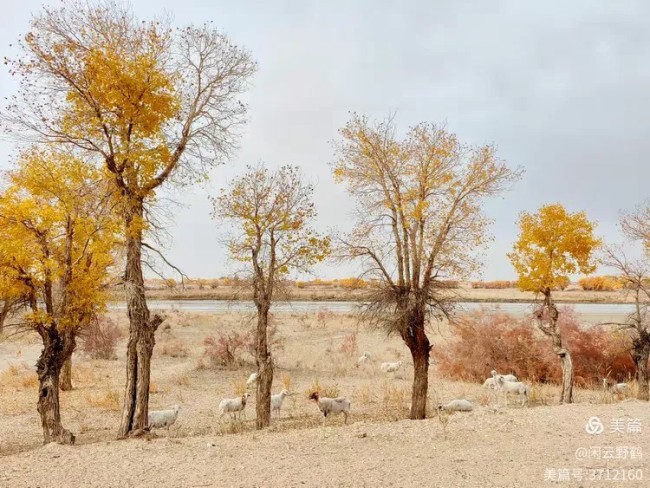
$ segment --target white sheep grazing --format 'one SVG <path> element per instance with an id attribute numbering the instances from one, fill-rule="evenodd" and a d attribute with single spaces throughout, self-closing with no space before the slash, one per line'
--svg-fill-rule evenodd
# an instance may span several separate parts
<path id="1" fill-rule="evenodd" d="M 380 369 L 384 372 L 395 372 L 399 370 L 402 364 L 402 361 L 398 361 L 396 362 L 386 362 L 382 363 Z"/>
<path id="2" fill-rule="evenodd" d="M 281 415 L 281 408 L 285 397 L 289 395 L 289 392 L 284 388 L 279 394 L 275 394 L 271 396 L 271 413 L 277 412 L 278 419 Z"/>
<path id="3" fill-rule="evenodd" d="M 237 398 L 229 399 L 225 399 L 220 402 L 219 407 L 220 418 L 227 413 L 231 415 L 232 418 L 237 418 L 237 414 L 241 415 L 243 413 L 245 418 L 245 409 L 247 400 L 250 395 L 247 391 L 241 397 Z"/>
<path id="4" fill-rule="evenodd" d="M 320 397 L 319 392 L 314 392 L 310 395 L 309 399 L 313 400 L 317 403 L 318 407 L 323 414 L 323 425 L 325 425 L 325 421 L 328 415 L 337 415 L 343 412 L 345 419 L 345 423 L 347 424 L 348 417 L 350 413 L 351 403 L 344 397 L 331 398 L 325 397 Z"/>
<path id="5" fill-rule="evenodd" d="M 247 387 L 248 388 L 249 388 L 255 384 L 257 380 L 258 376 L 256 372 L 250 375 L 246 383 Z"/>
<path id="6" fill-rule="evenodd" d="M 169 427 L 174 424 L 177 418 L 180 409 L 180 405 L 174 405 L 171 409 L 156 411 L 150 411 L 148 414 L 148 426 L 150 429 L 155 428 L 161 428 L 166 427 L 169 436 Z"/>
<path id="7" fill-rule="evenodd" d="M 530 387 L 520 382 L 516 382 L 506 381 L 503 376 L 499 376 L 497 380 L 498 387 L 499 391 L 503 392 L 505 397 L 505 403 L 508 407 L 508 393 L 514 393 L 518 394 L 521 400 L 521 405 L 525 403 L 528 404 L 529 397 L 530 391 Z"/>
<path id="8" fill-rule="evenodd" d="M 366 351 L 366 352 L 362 353 L 364 354 L 358 358 L 357 363 L 357 367 L 359 367 L 363 365 L 368 361 L 369 361 L 371 357 L 370 353 Z"/>
<path id="9" fill-rule="evenodd" d="M 438 407 L 439 410 L 444 410 L 448 412 L 456 411 L 461 412 L 466 412 L 471 411 L 475 408 L 473 404 L 467 400 L 463 399 L 455 399 L 446 404 L 439 404 Z"/>

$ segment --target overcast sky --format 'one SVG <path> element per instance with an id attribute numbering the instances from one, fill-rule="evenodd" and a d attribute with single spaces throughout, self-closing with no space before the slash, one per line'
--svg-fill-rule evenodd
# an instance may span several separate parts
<path id="1" fill-rule="evenodd" d="M 516 221 L 519 211 L 533 211 L 545 203 L 562 202 L 570 211 L 585 210 L 598 224 L 598 234 L 609 241 L 620 240 L 617 224 L 620 209 L 630 208 L 648 198 L 650 138 L 650 4 L 647 0 L 469 1 L 309 1 L 204 1 L 138 0 L 132 3 L 136 14 L 145 20 L 169 12 L 177 25 L 212 20 L 236 42 L 250 50 L 259 64 L 248 98 L 249 120 L 237 155 L 227 166 L 214 170 L 210 184 L 175 196 L 184 206 L 175 209 L 168 252 L 170 259 L 192 277 L 225 275 L 231 268 L 220 244 L 217 226 L 210 220 L 208 198 L 249 163 L 299 164 L 315 184 L 320 228 L 348 228 L 350 201 L 343 188 L 334 184 L 327 163 L 332 160 L 331 142 L 353 111 L 379 118 L 395 111 L 397 125 L 403 129 L 421 121 L 444 123 L 464 141 L 473 144 L 494 143 L 502 160 L 525 167 L 526 174 L 511 192 L 485 206 L 486 213 L 497 221 L 492 228 L 495 240 L 486 251 L 484 279 L 512 279 L 515 274 L 506 257 L 517 234 Z M 3 1 L 0 22 L 0 54 L 13 54 L 9 44 L 28 30 L 30 15 L 42 8 L 42 1 L 24 0 L 13 2 Z M 356 268 L 327 265 L 316 273 L 331 278 L 355 274 Z M 0 97 L 9 96 L 16 88 L 5 68 L 0 73 Z M 0 168 L 11 165 L 11 144 L 0 143 Z"/>

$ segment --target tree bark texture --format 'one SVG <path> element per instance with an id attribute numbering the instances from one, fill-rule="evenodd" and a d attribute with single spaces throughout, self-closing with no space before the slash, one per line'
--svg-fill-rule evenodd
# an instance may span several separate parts
<path id="1" fill-rule="evenodd" d="M 61 374 L 60 381 L 60 389 L 63 391 L 70 391 L 73 389 L 72 380 L 72 356 L 70 355 L 64 362 Z"/>
<path id="2" fill-rule="evenodd" d="M 560 403 L 572 403 L 573 399 L 572 395 L 573 391 L 573 363 L 570 351 L 563 344 L 561 334 L 558 328 L 558 322 L 559 312 L 551 297 L 551 290 L 547 289 L 544 293 L 545 298 L 541 309 L 538 313 L 538 324 L 541 331 L 551 338 L 553 350 L 558 357 L 560 361 L 562 372 L 562 387 L 560 399 Z"/>
<path id="3" fill-rule="evenodd" d="M 8 316 L 12 306 L 13 305 L 11 301 L 7 300 L 6 299 L 3 303 L 2 308 L 0 308 L 0 335 L 2 335 L 4 329 L 4 325 L 7 317 Z"/>
<path id="4" fill-rule="evenodd" d="M 427 407 L 428 385 L 429 358 L 431 346 L 425 330 L 425 313 L 424 304 L 417 303 L 412 306 L 406 305 L 406 311 L 404 315 L 405 324 L 401 331 L 402 338 L 411 352 L 414 366 L 414 376 L 413 380 L 410 418 L 414 420 L 422 419 L 426 418 Z"/>
<path id="5" fill-rule="evenodd" d="M 635 374 L 638 387 L 637 399 L 646 401 L 650 400 L 650 391 L 648 381 L 648 359 L 650 356 L 650 333 L 643 330 L 639 337 L 634 340 L 632 354 L 635 366 Z"/>
<path id="6" fill-rule="evenodd" d="M 271 413 L 271 393 L 274 371 L 274 367 L 272 357 L 268 345 L 268 319 L 270 307 L 270 300 L 262 298 L 257 304 L 258 312 L 257 334 L 256 360 L 258 371 L 258 377 L 256 395 L 256 428 L 261 429 L 270 425 Z"/>
<path id="7" fill-rule="evenodd" d="M 62 426 L 60 413 L 59 390 L 60 372 L 66 357 L 74 346 L 74 340 L 72 336 L 63 336 L 56 330 L 56 326 L 42 327 L 39 332 L 43 340 L 44 347 L 37 363 L 37 372 L 39 384 L 39 391 L 37 409 L 40 416 L 43 430 L 44 443 L 55 442 L 63 444 L 74 444 L 76 437 Z"/>
<path id="8" fill-rule="evenodd" d="M 157 314 L 152 317 L 148 308 L 145 295 L 144 279 L 142 269 L 142 235 L 143 207 L 141 201 L 132 205 L 126 219 L 126 236 L 127 258 L 125 273 L 125 289 L 128 315 L 130 323 L 129 338 L 127 347 L 126 368 L 126 381 L 124 393 L 124 401 L 118 434 L 118 438 L 123 438 L 134 432 L 144 429 L 148 422 L 148 409 L 150 378 L 151 359 L 155 342 L 155 331 L 164 319 Z"/>

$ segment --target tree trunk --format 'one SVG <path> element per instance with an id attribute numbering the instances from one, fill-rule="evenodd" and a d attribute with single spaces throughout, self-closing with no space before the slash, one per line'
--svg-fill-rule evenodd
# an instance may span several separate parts
<path id="1" fill-rule="evenodd" d="M 134 432 L 144 429 L 147 425 L 151 359 L 155 342 L 155 331 L 164 319 L 158 315 L 151 316 L 146 301 L 141 255 L 142 245 L 143 206 L 141 201 L 131 202 L 129 212 L 126 217 L 126 236 L 127 258 L 125 273 L 125 289 L 128 315 L 130 323 L 129 338 L 127 349 L 125 394 L 120 425 L 117 438 L 123 438 Z"/>
<path id="2" fill-rule="evenodd" d="M 638 387 L 637 399 L 646 401 L 650 400 L 650 394 L 648 380 L 648 359 L 650 355 L 650 335 L 636 340 L 634 346 L 632 353 L 635 365 L 635 375 Z"/>
<path id="3" fill-rule="evenodd" d="M 268 347 L 268 338 L 267 334 L 268 326 L 268 318 L 270 307 L 270 300 L 263 298 L 257 305 L 258 313 L 257 336 L 256 360 L 258 371 L 258 377 L 256 395 L 256 428 L 261 429 L 270 425 L 271 411 L 271 406 L 270 401 L 274 370 L 272 357 Z"/>
<path id="4" fill-rule="evenodd" d="M 560 403 L 572 403 L 573 399 L 572 395 L 573 383 L 573 364 L 571 355 L 569 351 L 564 349 L 556 353 L 560 359 L 563 377 Z"/>
<path id="5" fill-rule="evenodd" d="M 60 389 L 63 391 L 70 391 L 73 389 L 72 382 L 72 355 L 65 360 L 63 366 L 60 379 Z"/>
<path id="6" fill-rule="evenodd" d="M 565 403 L 572 403 L 573 399 L 572 395 L 573 387 L 573 364 L 570 351 L 563 345 L 561 334 L 558 328 L 558 323 L 559 313 L 551 295 L 551 291 L 548 287 L 544 292 L 544 300 L 542 306 L 537 311 L 538 326 L 542 332 L 551 338 L 553 350 L 560 360 L 562 372 L 562 389 L 560 399 L 560 404 Z"/>
<path id="7" fill-rule="evenodd" d="M 11 309 L 12 303 L 11 301 L 7 300 L 5 300 L 1 309 L 0 310 L 0 335 L 2 335 L 4 329 L 4 325 L 7 317 L 8 316 Z"/>
<path id="8" fill-rule="evenodd" d="M 406 314 L 406 326 L 402 331 L 402 337 L 411 352 L 414 366 L 414 374 L 410 415 L 410 420 L 426 419 L 428 388 L 428 380 L 429 358 L 431 346 L 425 331 L 425 319 L 424 306 L 419 307 L 417 306 L 408 310 Z"/>
<path id="9" fill-rule="evenodd" d="M 37 407 L 41 420 L 45 445 L 52 441 L 64 444 L 74 444 L 75 436 L 61 425 L 59 394 L 59 382 L 61 369 L 66 357 L 67 347 L 54 325 L 50 328 L 44 328 L 39 331 L 43 340 L 44 347 L 37 364 L 37 372 L 39 383 L 39 394 Z"/>

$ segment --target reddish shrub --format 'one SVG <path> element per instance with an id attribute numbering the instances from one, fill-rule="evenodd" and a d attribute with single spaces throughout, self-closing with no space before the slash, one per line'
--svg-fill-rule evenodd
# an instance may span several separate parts
<path id="1" fill-rule="evenodd" d="M 80 336 L 82 351 L 93 359 L 117 359 L 115 348 L 118 341 L 122 337 L 122 332 L 114 321 L 108 317 L 101 317 L 92 321 L 88 327 L 84 328 Z"/>
<path id="2" fill-rule="evenodd" d="M 332 319 L 334 315 L 333 312 L 326 308 L 322 308 L 318 310 L 316 318 L 318 324 L 322 327 L 326 327 L 328 321 Z"/>
<path id="3" fill-rule="evenodd" d="M 245 333 L 237 332 L 225 333 L 221 332 L 216 336 L 209 336 L 204 339 L 204 357 L 206 357 L 212 367 L 237 367 L 246 363 L 247 359 L 254 360 L 256 353 L 256 327 L 254 327 Z M 283 348 L 283 339 L 279 336 L 276 323 L 272 315 L 269 318 L 269 322 L 267 330 L 267 337 L 269 349 L 275 351 Z"/>
<path id="4" fill-rule="evenodd" d="M 340 352 L 350 357 L 355 356 L 357 352 L 357 333 L 352 333 L 345 336 L 341 344 L 340 348 Z"/>
<path id="5" fill-rule="evenodd" d="M 452 378 L 481 381 L 488 377 L 491 369 L 506 373 L 512 373 L 521 378 L 543 382 L 558 382 L 562 379 L 559 361 L 553 351 L 550 339 L 541 333 L 529 318 L 517 318 L 501 312 L 491 313 L 482 310 L 460 318 L 451 328 L 457 339 L 447 347 L 432 349 L 432 355 L 441 373 Z M 566 344 L 571 351 L 574 364 L 574 377 L 577 385 L 599 384 L 602 377 L 609 373 L 611 377 L 623 378 L 633 371 L 633 366 L 629 353 L 629 344 L 623 336 L 601 327 L 581 327 L 574 312 L 570 309 L 562 309 L 560 315 L 559 326 Z"/>
<path id="6" fill-rule="evenodd" d="M 599 326 L 581 327 L 574 311 L 566 307 L 560 310 L 559 327 L 563 338 L 572 354 L 574 365 L 574 376 L 576 384 L 583 385 L 598 383 L 608 374 L 613 378 L 623 379 L 634 373 L 634 365 L 629 352 L 631 344 L 628 336 L 608 327 Z"/>
<path id="7" fill-rule="evenodd" d="M 209 336 L 204 339 L 204 357 L 206 357 L 212 367 L 231 367 L 238 366 L 244 363 L 243 355 L 246 350 L 247 342 L 246 334 L 242 334 L 237 332 L 232 332 L 228 334 L 219 333 L 218 337 L 213 336 Z"/>

